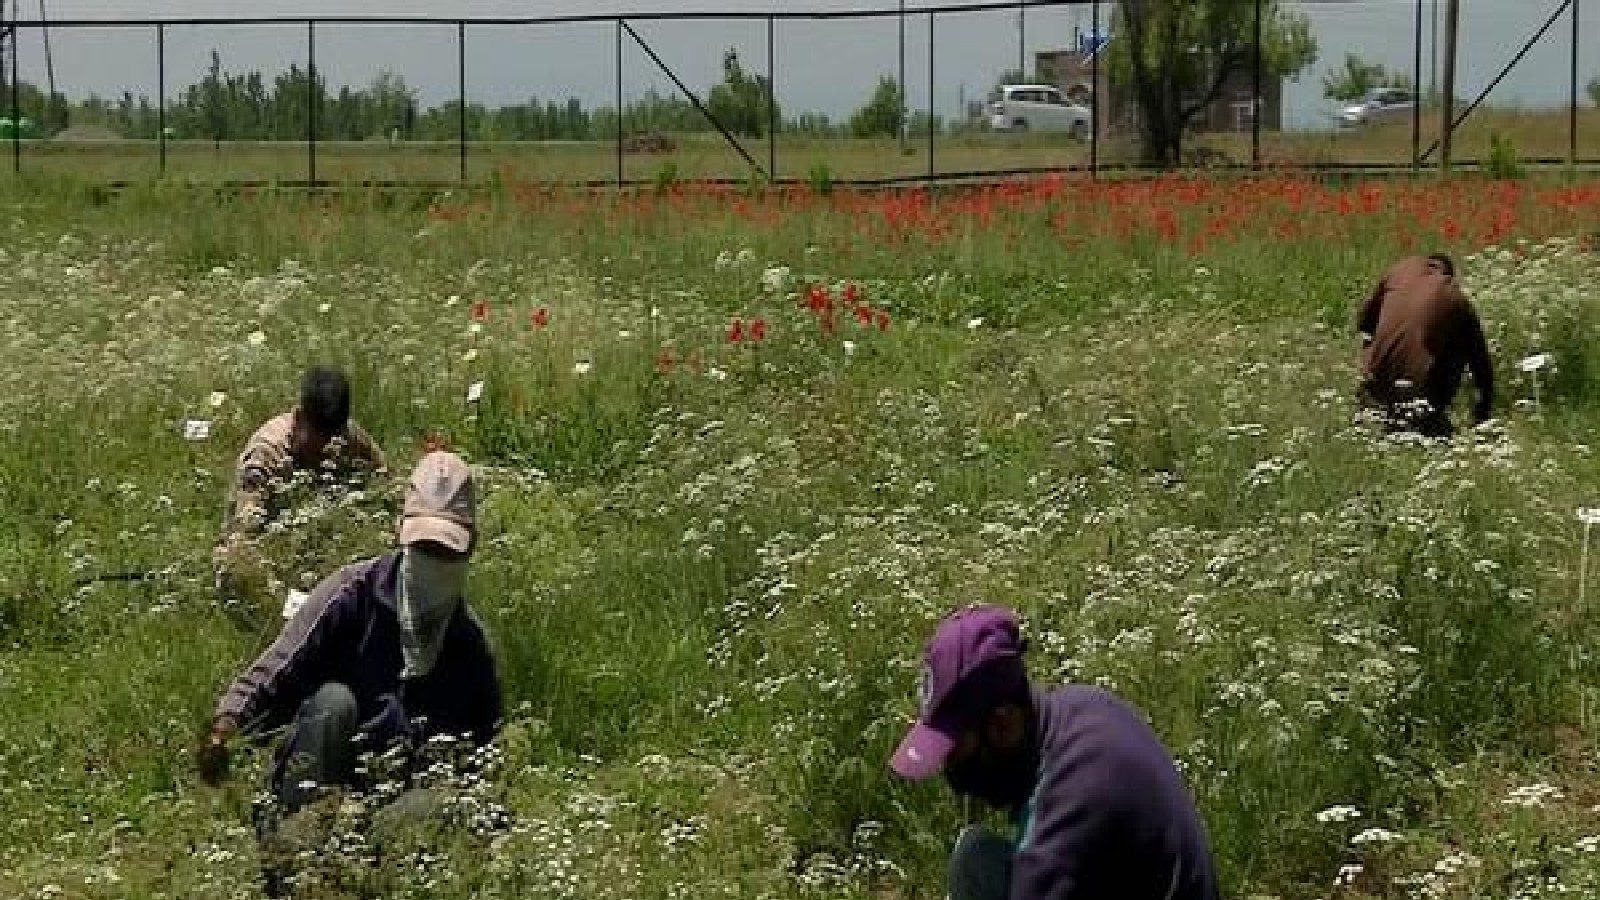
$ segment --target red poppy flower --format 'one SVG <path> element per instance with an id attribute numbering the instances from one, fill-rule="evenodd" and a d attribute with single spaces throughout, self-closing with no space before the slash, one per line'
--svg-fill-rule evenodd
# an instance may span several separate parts
<path id="1" fill-rule="evenodd" d="M 540 307 L 531 313 L 531 321 L 535 328 L 541 330 L 545 329 L 549 325 L 550 315 L 548 308 L 544 307 Z"/>
<path id="2" fill-rule="evenodd" d="M 860 300 L 861 292 L 857 284 L 852 282 L 847 284 L 844 290 L 843 299 L 852 305 L 858 304 Z"/>
<path id="3" fill-rule="evenodd" d="M 671 374 L 675 367 L 676 361 L 673 351 L 667 347 L 663 347 L 656 358 L 656 369 L 659 374 L 666 375 Z"/>
<path id="4" fill-rule="evenodd" d="M 890 328 L 891 322 L 890 315 L 885 311 L 878 311 L 876 315 L 876 323 L 877 327 L 880 332 L 888 332 Z"/>
<path id="5" fill-rule="evenodd" d="M 808 294 L 807 305 L 810 311 L 814 313 L 820 313 L 832 306 L 832 299 L 827 288 L 822 285 L 813 285 L 809 290 Z"/>
<path id="6" fill-rule="evenodd" d="M 765 340 L 767 333 L 767 324 L 764 318 L 757 317 L 751 321 L 749 329 L 749 336 L 752 341 L 759 344 Z"/>
<path id="7" fill-rule="evenodd" d="M 489 306 L 487 302 L 481 300 L 473 303 L 471 307 L 470 314 L 472 321 L 477 322 L 485 322 L 489 317 Z"/>
<path id="8" fill-rule="evenodd" d="M 869 306 L 863 305 L 857 305 L 854 309 L 855 318 L 860 326 L 869 327 L 873 324 L 874 315 L 873 311 Z"/>
<path id="9" fill-rule="evenodd" d="M 745 329 L 743 320 L 740 318 L 734 318 L 727 332 L 727 339 L 729 343 L 735 344 L 739 344 L 743 342 L 745 338 Z"/>

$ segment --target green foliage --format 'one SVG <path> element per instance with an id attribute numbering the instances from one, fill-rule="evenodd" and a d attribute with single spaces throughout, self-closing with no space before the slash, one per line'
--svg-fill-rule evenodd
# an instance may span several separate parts
<path id="1" fill-rule="evenodd" d="M 680 180 L 677 163 L 673 160 L 669 159 L 663 161 L 656 171 L 653 179 L 655 190 L 659 193 L 666 193 L 679 184 Z"/>
<path id="2" fill-rule="evenodd" d="M 905 113 L 903 90 L 893 77 L 882 76 L 868 102 L 852 115 L 849 124 L 850 133 L 858 138 L 875 137 L 894 137 L 899 135 Z"/>
<path id="3" fill-rule="evenodd" d="M 931 115 L 925 110 L 920 110 L 910 113 L 907 122 L 907 135 L 926 137 L 931 132 L 935 135 L 945 134 L 946 122 L 943 116 L 936 114 Z"/>
<path id="4" fill-rule="evenodd" d="M 1509 136 L 1497 131 L 1490 134 L 1490 151 L 1484 165 L 1487 174 L 1496 179 L 1519 179 L 1526 174 L 1513 141 Z"/>
<path id="5" fill-rule="evenodd" d="M 771 186 L 770 177 L 752 168 L 748 170 L 745 176 L 742 187 L 744 195 L 753 199 L 762 197 Z"/>
<path id="6" fill-rule="evenodd" d="M 707 107 L 720 123 L 734 134 L 755 137 L 764 136 L 770 129 L 770 122 L 778 121 L 778 111 L 768 102 L 769 86 L 764 76 L 752 76 L 744 72 L 735 50 L 729 49 L 723 59 L 724 80 L 712 88 L 707 99 Z"/>
<path id="7" fill-rule="evenodd" d="M 807 182 L 814 193 L 820 196 L 827 196 L 832 193 L 834 185 L 834 179 L 830 168 L 825 161 L 818 161 L 812 165 L 808 171 Z"/>
<path id="8" fill-rule="evenodd" d="M 1181 146 L 1188 123 L 1214 99 L 1228 74 L 1246 71 L 1253 64 L 1256 0 L 1127 0 L 1116 7 L 1109 58 L 1113 79 L 1129 86 L 1140 109 L 1141 136 L 1146 160 L 1175 167 L 1181 160 Z M 1263 0 L 1263 69 L 1268 78 L 1296 79 L 1317 58 L 1317 46 L 1305 14 L 1286 10 L 1278 0 Z"/>
<path id="9" fill-rule="evenodd" d="M 303 140 L 308 130 L 310 102 L 318 106 L 318 138 L 339 141 L 456 139 L 464 117 L 468 136 L 480 140 L 588 140 L 612 138 L 616 131 L 618 111 L 610 107 L 585 108 L 579 99 L 527 101 L 495 107 L 469 101 L 463 113 L 459 99 L 424 108 L 413 90 L 399 74 L 385 68 L 365 87 L 343 85 L 333 92 L 323 71 L 311 85 L 308 71 L 294 63 L 271 79 L 261 71 L 232 72 L 214 49 L 203 78 L 180 89 L 167 106 L 169 137 L 180 139 L 239 140 Z M 47 100 L 36 86 L 22 82 L 18 88 L 18 107 L 50 135 L 71 124 L 105 129 L 126 138 L 155 139 L 160 115 L 151 97 L 126 92 L 115 102 L 93 95 L 75 104 L 61 94 Z M 769 104 L 767 78 L 746 72 L 734 50 L 727 51 L 723 63 L 724 78 L 706 95 L 706 107 L 735 134 L 759 137 L 767 133 L 776 113 L 779 126 L 807 134 L 832 135 L 840 131 L 822 113 L 805 113 L 787 124 Z M 707 132 L 715 129 L 705 115 L 684 97 L 651 91 L 625 105 L 622 114 L 625 132 Z"/>
<path id="10" fill-rule="evenodd" d="M 1372 90 L 1378 88 L 1412 88 L 1410 77 L 1400 72 L 1391 72 L 1382 64 L 1364 62 L 1357 54 L 1349 53 L 1345 59 L 1343 68 L 1335 70 L 1324 76 L 1323 83 L 1325 98 L 1348 102 L 1363 98 Z"/>
<path id="11" fill-rule="evenodd" d="M 800 190 L 751 197 L 684 191 L 669 204 L 572 195 L 227 197 L 157 184 L 84 205 L 70 183 L 22 182 L 3 196 L 17 214 L 0 225 L 13 265 L 0 268 L 0 435 L 0 679 L 8 716 L 1 737 L 0 897 L 260 897 L 250 806 L 266 754 L 246 750 L 235 785 L 213 792 L 194 782 L 192 747 L 221 687 L 262 650 L 276 622 L 231 619 L 210 594 L 208 554 L 237 447 L 257 423 L 291 403 L 296 373 L 311 359 L 345 365 L 355 383 L 355 416 L 389 452 L 395 472 L 357 498 L 320 484 L 296 486 L 289 529 L 260 541 L 293 585 L 390 544 L 404 473 L 437 431 L 479 468 L 482 538 L 468 593 L 491 635 L 508 698 L 508 726 L 481 778 L 428 774 L 452 802 L 441 832 L 388 836 L 370 805 L 331 802 L 304 847 L 266 847 L 322 896 L 867 898 L 940 896 L 948 843 L 964 816 L 940 785 L 893 781 L 883 763 L 913 713 L 920 644 L 939 616 L 965 601 L 1006 601 L 1024 612 L 1038 681 L 1105 684 L 1136 703 L 1174 754 L 1204 813 L 1228 896 L 1324 897 L 1341 865 L 1366 865 L 1350 897 L 1536 896 L 1557 878 L 1568 896 L 1595 896 L 1600 873 L 1591 850 L 1598 625 L 1579 603 L 1582 528 L 1572 513 L 1600 493 L 1600 471 L 1587 447 L 1596 421 L 1596 262 L 1568 240 L 1541 241 L 1536 187 L 1481 185 L 1447 197 L 1463 218 L 1507 203 L 1527 244 L 1460 255 L 1463 283 L 1484 315 L 1506 397 L 1499 424 L 1441 447 L 1382 437 L 1355 417 L 1349 308 L 1416 224 L 1408 187 L 1181 182 L 817 199 Z M 1091 223 L 1160 205 L 1203 234 L 1223 208 L 1251 222 L 1201 255 Z M 829 334 L 801 302 L 808 285 L 846 282 L 894 323 L 885 331 L 843 315 Z M 1511 405 L 1524 383 L 1515 361 L 1550 351 L 1538 418 Z M 890 216 L 940 223 L 943 237 L 876 229 Z M 727 340 L 732 316 L 767 326 L 760 346 Z M 211 441 L 180 440 L 185 418 L 213 420 Z M 83 575 L 136 570 L 152 579 L 78 585 Z M 1270 237 L 1291 216 L 1302 237 Z"/>

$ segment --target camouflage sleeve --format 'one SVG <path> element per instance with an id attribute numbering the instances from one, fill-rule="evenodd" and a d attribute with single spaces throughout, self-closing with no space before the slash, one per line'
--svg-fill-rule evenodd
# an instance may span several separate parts
<path id="1" fill-rule="evenodd" d="M 381 449 L 369 433 L 359 425 L 352 422 L 349 427 L 350 451 L 354 458 L 363 461 L 374 470 L 380 472 L 387 471 L 387 461 Z"/>
<path id="2" fill-rule="evenodd" d="M 250 594 L 263 573 L 262 561 L 251 538 L 263 529 L 268 518 L 271 487 L 271 474 L 267 466 L 253 454 L 246 453 L 241 459 L 234 487 L 229 498 L 220 535 L 213 552 L 213 563 L 216 592 L 226 602 L 235 602 Z"/>
<path id="3" fill-rule="evenodd" d="M 232 497 L 230 501 L 229 515 L 225 534 L 257 533 L 265 526 L 269 511 L 269 500 L 273 475 L 270 464 L 255 454 L 247 453 L 241 459 Z"/>

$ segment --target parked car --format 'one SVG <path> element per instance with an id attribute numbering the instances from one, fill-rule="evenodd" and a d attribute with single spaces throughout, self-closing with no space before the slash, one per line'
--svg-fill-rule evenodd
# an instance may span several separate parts
<path id="1" fill-rule="evenodd" d="M 991 126 L 994 130 L 1021 133 L 1030 131 L 1067 133 L 1078 139 L 1087 139 L 1090 133 L 1092 113 L 1088 108 L 1072 103 L 1057 87 L 1046 85 L 1005 85 L 1000 88 L 998 94 L 991 104 L 990 114 Z"/>
<path id="2" fill-rule="evenodd" d="M 1399 88 L 1380 88 L 1371 90 L 1360 102 L 1345 107 L 1338 115 L 1341 127 L 1357 127 L 1409 120 L 1412 116 L 1416 101 L 1411 91 Z"/>

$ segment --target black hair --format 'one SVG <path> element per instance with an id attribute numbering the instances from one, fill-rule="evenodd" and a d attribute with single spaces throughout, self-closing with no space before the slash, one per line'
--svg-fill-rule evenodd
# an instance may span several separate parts
<path id="1" fill-rule="evenodd" d="M 1454 278 L 1455 274 L 1455 266 L 1453 260 L 1449 255 L 1442 253 L 1435 253 L 1428 256 L 1428 260 L 1437 264 L 1446 276 Z"/>
<path id="2" fill-rule="evenodd" d="M 307 423 L 324 434 L 333 435 L 343 432 L 349 420 L 351 403 L 349 382 L 344 373 L 336 369 L 325 367 L 313 367 L 306 372 L 301 383 L 299 408 Z"/>

